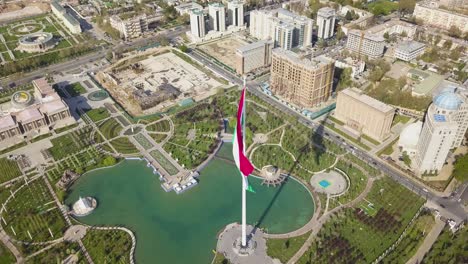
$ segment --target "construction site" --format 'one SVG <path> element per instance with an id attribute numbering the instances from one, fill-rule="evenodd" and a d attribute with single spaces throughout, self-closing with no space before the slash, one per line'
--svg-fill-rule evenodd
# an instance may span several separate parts
<path id="1" fill-rule="evenodd" d="M 159 48 L 149 52 L 141 53 L 127 57 L 115 63 L 103 71 L 97 73 L 96 78 L 101 84 L 112 96 L 117 101 L 133 116 L 138 116 L 156 113 L 187 101 L 198 101 L 208 97 L 216 92 L 217 88 L 221 88 L 222 86 L 217 77 L 189 58 L 188 56 L 170 48 Z"/>
<path id="2" fill-rule="evenodd" d="M 25 18 L 31 16 L 39 15 L 50 11 L 50 1 L 30 1 L 26 0 L 24 1 L 0 1 L 0 23 L 9 21 L 13 20 L 17 20 L 21 18 Z"/>

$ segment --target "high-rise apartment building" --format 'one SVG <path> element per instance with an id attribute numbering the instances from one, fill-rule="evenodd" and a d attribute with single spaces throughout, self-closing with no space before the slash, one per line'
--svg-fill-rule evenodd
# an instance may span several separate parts
<path id="1" fill-rule="evenodd" d="M 249 44 L 239 47 L 236 51 L 236 72 L 239 74 L 244 74 L 251 71 L 261 67 L 268 66 L 271 62 L 271 53 L 273 46 L 273 41 L 260 40 L 260 41 Z"/>
<path id="2" fill-rule="evenodd" d="M 334 61 L 326 57 L 322 56 L 315 57 L 311 59 L 302 58 L 297 54 L 291 51 L 275 48 L 272 52 L 271 74 L 270 81 L 270 85 L 272 92 L 300 107 L 309 108 L 316 106 L 321 103 L 327 101 L 331 94 L 332 88 L 334 69 Z"/>
<path id="3" fill-rule="evenodd" d="M 435 97 L 432 104 L 428 108 L 422 129 L 418 141 L 415 160 L 417 169 L 420 174 L 430 174 L 436 172 L 440 172 L 447 158 L 450 149 L 458 147 L 462 142 L 468 126 L 468 99 L 466 93 L 457 92 L 455 88 L 448 88 Z"/>
<path id="4" fill-rule="evenodd" d="M 209 20 L 210 30 L 212 30 L 222 32 L 226 30 L 226 15 L 225 6 L 221 3 L 216 2 L 208 4 L 208 8 Z"/>
<path id="5" fill-rule="evenodd" d="M 379 141 L 383 141 L 390 136 L 390 132 L 391 126 L 395 112 L 395 109 L 377 100 L 366 95 L 360 90 L 356 88 L 351 88 L 338 92 L 335 114 L 336 118 L 344 123 L 344 127 L 352 132 L 359 135 L 363 133 L 368 136 Z"/>
<path id="6" fill-rule="evenodd" d="M 244 12 L 243 1 L 234 0 L 233 1 L 229 1 L 227 6 L 228 10 L 228 25 L 231 26 L 239 27 L 244 26 Z"/>
<path id="7" fill-rule="evenodd" d="M 383 55 L 385 44 L 385 40 L 382 36 L 369 33 L 359 30 L 350 30 L 348 33 L 348 37 L 346 45 L 346 48 L 361 55 L 365 55 L 371 58 L 375 58 L 380 57 Z"/>
<path id="8" fill-rule="evenodd" d="M 317 34 L 319 39 L 327 39 L 333 37 L 334 33 L 334 29 L 336 17 L 336 13 L 334 9 L 329 7 L 323 7 L 318 10 L 317 17 L 318 32 Z"/>
<path id="9" fill-rule="evenodd" d="M 269 40 L 267 39 L 275 40 L 275 46 L 285 49 L 290 49 L 296 47 L 307 47 L 312 45 L 312 38 L 313 20 L 302 16 L 299 16 L 285 9 L 277 9 L 275 10 L 255 10 L 250 13 L 250 34 L 254 37 L 264 40 Z"/>
<path id="10" fill-rule="evenodd" d="M 204 37 L 206 32 L 205 23 L 205 15 L 202 9 L 194 9 L 190 11 L 190 19 L 191 35 L 198 38 L 202 38 Z"/>

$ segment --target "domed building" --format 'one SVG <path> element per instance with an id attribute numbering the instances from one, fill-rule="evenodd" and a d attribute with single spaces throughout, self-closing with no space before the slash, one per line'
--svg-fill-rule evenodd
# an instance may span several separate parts
<path id="1" fill-rule="evenodd" d="M 34 33 L 21 37 L 19 40 L 19 46 L 18 44 L 17 50 L 18 50 L 29 53 L 38 52 L 44 52 L 48 50 L 53 48 L 56 44 L 52 34 L 47 32 L 36 32 L 38 33 Z"/>
<path id="2" fill-rule="evenodd" d="M 450 150 L 461 145 L 468 126 L 468 104 L 467 91 L 451 87 L 445 89 L 434 98 L 433 102 L 429 107 L 426 114 L 424 123 L 418 141 L 416 148 L 416 164 L 419 174 L 437 174 L 442 168 Z"/>

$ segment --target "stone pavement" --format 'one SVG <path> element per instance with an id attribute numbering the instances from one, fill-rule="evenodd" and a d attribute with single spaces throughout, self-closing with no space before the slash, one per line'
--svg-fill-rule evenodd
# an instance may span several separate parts
<path id="1" fill-rule="evenodd" d="M 241 238 L 241 225 L 234 223 L 228 225 L 218 237 L 217 251 L 224 255 L 232 264 L 278 264 L 282 263 L 277 259 L 273 259 L 267 255 L 266 250 L 267 250 L 266 241 L 264 237 L 264 233 L 259 229 L 255 229 L 255 232 L 253 234 L 254 227 L 249 225 L 247 228 L 247 236 L 251 235 L 250 242 L 254 244 L 255 248 L 250 254 L 246 255 L 241 255 L 236 252 L 234 245 L 237 239 Z"/>

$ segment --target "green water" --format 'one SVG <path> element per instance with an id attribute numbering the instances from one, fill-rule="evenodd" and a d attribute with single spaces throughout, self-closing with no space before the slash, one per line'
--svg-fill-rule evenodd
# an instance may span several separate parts
<path id="1" fill-rule="evenodd" d="M 86 224 L 95 225 L 123 225 L 134 231 L 137 238 L 136 259 L 138 264 L 155 263 L 178 263 L 207 264 L 212 260 L 212 251 L 216 246 L 216 235 L 227 224 L 240 221 L 241 211 L 241 179 L 234 165 L 215 159 L 201 172 L 200 184 L 187 192 L 178 195 L 173 192 L 167 193 L 161 188 L 158 176 L 153 174 L 144 161 L 125 161 L 114 167 L 90 172 L 79 179 L 74 185 L 66 201 L 68 205 L 77 200 L 79 195 L 95 197 L 98 201 L 98 207 L 91 215 L 78 219 Z M 281 187 L 274 188 L 260 185 L 260 180 L 252 178 L 251 182 L 256 192 L 247 194 L 248 204 L 248 223 L 255 224 L 264 216 L 260 225 L 272 233 L 281 233 L 295 230 L 309 221 L 313 214 L 313 201 L 307 190 L 296 181 L 290 180 Z"/>

